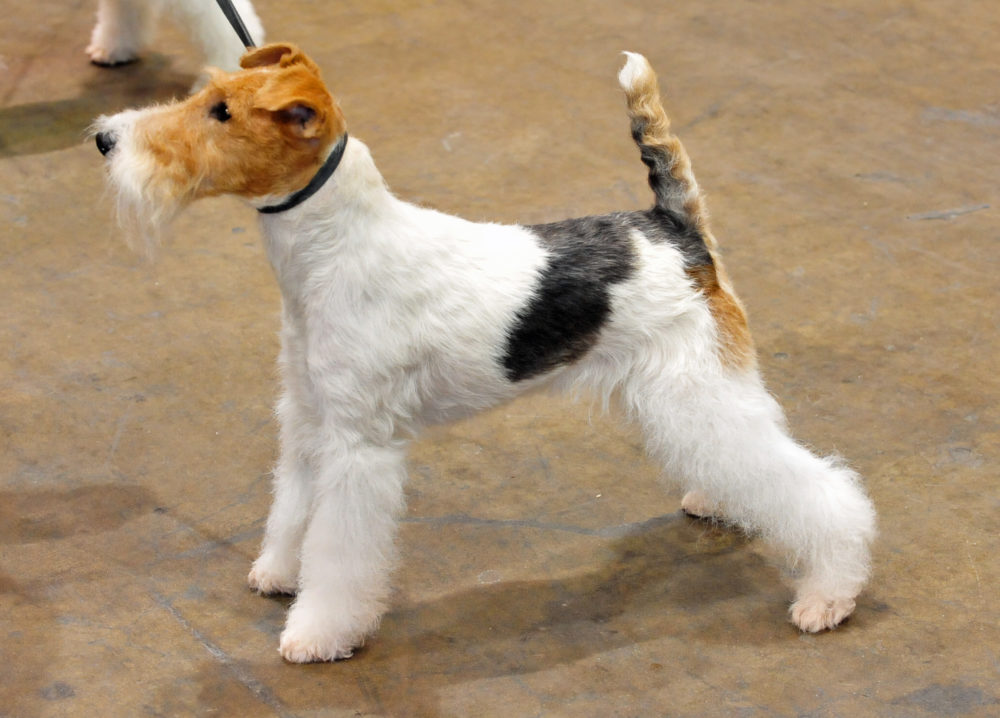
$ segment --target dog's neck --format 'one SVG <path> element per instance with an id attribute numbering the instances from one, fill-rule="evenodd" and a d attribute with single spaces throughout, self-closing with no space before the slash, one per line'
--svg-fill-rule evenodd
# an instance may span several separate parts
<path id="1" fill-rule="evenodd" d="M 313 262 L 312 255 L 358 251 L 366 252 L 374 224 L 391 223 L 403 203 L 392 195 L 375 165 L 367 146 L 353 137 L 348 140 L 337 171 L 311 197 L 287 211 L 260 215 L 261 228 L 266 251 L 287 302 L 303 292 L 307 285 L 306 274 L 317 267 L 329 266 L 327 262 Z"/>
<path id="2" fill-rule="evenodd" d="M 333 174 L 308 197 L 294 206 L 280 212 L 262 213 L 261 218 L 265 230 L 272 228 L 279 232 L 287 232 L 297 225 L 308 226 L 329 220 L 335 220 L 337 215 L 345 213 L 354 214 L 358 213 L 385 212 L 386 201 L 392 198 L 384 180 L 375 165 L 367 146 L 356 138 L 350 137 L 346 141 L 341 158 Z M 280 204 L 288 198 L 265 197 L 251 202 L 258 210 Z"/>
<path id="3" fill-rule="evenodd" d="M 288 211 L 303 203 L 319 191 L 323 186 L 333 175 L 336 171 L 341 161 L 349 138 L 345 132 L 335 144 L 316 173 L 304 187 L 290 195 L 282 201 L 276 204 L 270 204 L 258 207 L 258 212 L 265 214 L 274 214 Z"/>

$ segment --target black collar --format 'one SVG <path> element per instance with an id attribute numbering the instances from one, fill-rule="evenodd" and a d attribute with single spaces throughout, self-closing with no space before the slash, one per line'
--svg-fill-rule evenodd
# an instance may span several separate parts
<path id="1" fill-rule="evenodd" d="M 258 208 L 258 212 L 267 214 L 278 213 L 288 210 L 298 205 L 316 193 L 333 174 L 342 159 L 349 135 L 345 132 L 317 173 L 307 185 L 290 196 L 283 203 Z"/>

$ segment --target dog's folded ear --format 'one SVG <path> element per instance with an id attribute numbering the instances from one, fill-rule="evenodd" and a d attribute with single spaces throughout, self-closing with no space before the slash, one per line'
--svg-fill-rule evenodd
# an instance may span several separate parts
<path id="1" fill-rule="evenodd" d="M 343 130 L 343 118 L 320 78 L 319 68 L 293 43 L 274 43 L 249 50 L 241 59 L 240 64 L 244 69 L 261 68 L 273 68 L 277 71 L 268 78 L 256 93 L 253 102 L 255 108 L 270 112 L 274 121 L 280 124 L 287 134 L 298 139 L 311 139 L 339 135 Z"/>
<path id="2" fill-rule="evenodd" d="M 240 60 L 241 68 L 248 69 L 274 65 L 284 68 L 298 64 L 303 65 L 318 76 L 320 72 L 318 66 L 295 45 L 290 43 L 274 43 L 248 50 Z"/>
<path id="3" fill-rule="evenodd" d="M 253 100 L 254 107 L 271 113 L 273 121 L 279 124 L 286 133 L 296 139 L 311 139 L 338 136 L 343 130 L 343 117 L 323 84 L 316 75 L 304 68 L 294 66 L 273 75 L 256 93 Z"/>

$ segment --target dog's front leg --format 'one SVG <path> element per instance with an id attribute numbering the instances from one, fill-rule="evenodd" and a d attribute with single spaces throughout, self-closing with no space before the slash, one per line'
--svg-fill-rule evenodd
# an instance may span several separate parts
<path id="1" fill-rule="evenodd" d="M 298 596 L 290 611 L 280 642 L 280 652 L 290 663 L 346 659 L 376 627 L 385 608 L 389 592 L 389 573 L 394 553 L 393 545 L 397 518 L 402 509 L 405 474 L 403 450 L 398 446 L 379 446 L 359 440 L 343 440 L 335 436 L 319 457 L 315 478 L 313 507 L 303 542 Z"/>
<path id="2" fill-rule="evenodd" d="M 283 391 L 275 411 L 279 425 L 280 456 L 274 471 L 274 496 L 269 513 L 261 551 L 248 576 L 248 582 L 251 588 L 264 594 L 297 593 L 301 546 L 313 500 L 315 464 L 312 458 L 323 440 L 319 431 L 318 411 L 309 389 L 310 383 L 306 374 L 305 345 L 299 325 L 289 313 L 283 312 L 279 360 Z"/>
<path id="3" fill-rule="evenodd" d="M 280 457 L 274 472 L 274 496 L 267 520 L 265 535 L 259 556 L 254 563 L 248 577 L 249 587 L 265 595 L 297 593 L 300 562 L 300 550 L 313 497 L 314 485 L 313 467 L 298 435 L 309 421 L 295 401 L 293 392 L 287 389 L 279 404 L 277 412 L 281 426 Z"/>

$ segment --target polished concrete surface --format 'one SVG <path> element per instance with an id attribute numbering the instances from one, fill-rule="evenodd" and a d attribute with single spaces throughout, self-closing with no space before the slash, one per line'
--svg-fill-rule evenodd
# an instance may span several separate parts
<path id="1" fill-rule="evenodd" d="M 820 451 L 840 453 L 862 472 L 881 515 L 874 579 L 850 621 L 833 633 L 801 636 L 785 619 L 789 591 L 769 553 L 757 542 L 679 515 L 677 497 L 661 490 L 633 429 L 582 405 L 540 395 L 429 434 L 414 446 L 392 608 L 376 637 L 349 662 L 304 666 L 283 664 L 275 646 L 288 601 L 256 597 L 244 586 L 269 501 L 278 296 L 262 253 L 254 213 L 233 199 L 204 201 L 179 219 L 155 264 L 130 253 L 116 232 L 98 153 L 83 135 L 93 116 L 182 94 L 198 67 L 183 34 L 168 28 L 143 62 L 114 71 L 92 67 L 83 55 L 94 10 L 91 1 L 0 1 L 4 36 L 0 86 L 0 716 L 1000 716 L 1000 497 L 996 475 L 1000 450 L 1000 311 L 1000 107 L 997 103 L 1000 33 L 992 3 L 847 0 L 837 4 L 716 2 L 257 2 L 271 38 L 297 41 L 318 61 L 349 118 L 398 195 L 472 218 L 534 222 L 650 204 L 615 80 L 622 48 L 645 52 L 660 73 L 669 111 L 696 164 L 737 287 L 749 307 L 764 370 L 797 435 Z"/>

